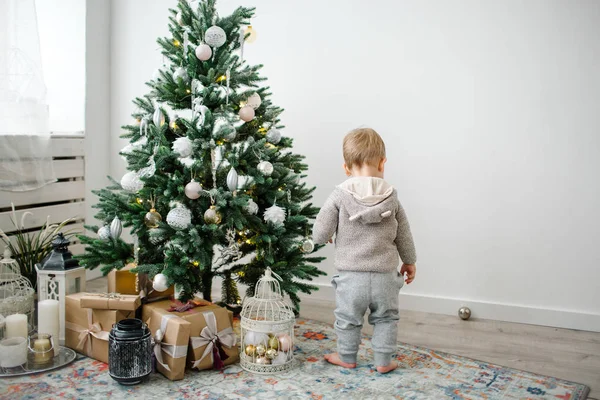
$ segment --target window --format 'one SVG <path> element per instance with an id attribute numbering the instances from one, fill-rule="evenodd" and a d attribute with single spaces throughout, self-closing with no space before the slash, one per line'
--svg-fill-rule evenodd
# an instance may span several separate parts
<path id="1" fill-rule="evenodd" d="M 81 0 L 35 0 L 39 31 L 42 68 L 47 91 L 47 102 L 49 106 L 49 123 L 50 131 L 54 133 L 79 133 L 84 131 L 85 111 L 85 86 L 86 2 Z"/>

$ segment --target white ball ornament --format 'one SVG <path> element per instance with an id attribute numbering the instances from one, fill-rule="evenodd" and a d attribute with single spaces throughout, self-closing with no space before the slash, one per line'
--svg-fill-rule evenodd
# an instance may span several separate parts
<path id="1" fill-rule="evenodd" d="M 236 191 L 237 190 L 238 182 L 238 174 L 236 170 L 232 167 L 228 173 L 227 178 L 227 183 L 228 189 L 232 192 Z"/>
<path id="2" fill-rule="evenodd" d="M 255 115 L 255 113 L 254 109 L 250 106 L 246 105 L 247 106 L 242 107 L 239 112 L 240 119 L 241 119 L 246 122 L 248 122 L 254 119 Z"/>
<path id="3" fill-rule="evenodd" d="M 167 276 L 161 273 L 157 274 L 156 274 L 153 280 L 153 289 L 159 292 L 163 292 L 167 290 L 168 288 L 168 280 Z"/>
<path id="4" fill-rule="evenodd" d="M 276 205 L 273 205 L 266 210 L 263 215 L 265 222 L 271 223 L 276 226 L 281 226 L 285 220 L 286 213 L 284 209 Z"/>
<path id="5" fill-rule="evenodd" d="M 179 67 L 174 71 L 173 75 L 173 79 L 176 81 L 180 80 L 184 82 L 187 82 L 189 78 L 189 76 L 186 70 L 182 67 Z"/>
<path id="6" fill-rule="evenodd" d="M 110 230 L 108 226 L 103 226 L 99 228 L 98 233 L 98 237 L 103 240 L 109 239 L 110 237 Z"/>
<path id="7" fill-rule="evenodd" d="M 271 143 L 275 145 L 279 143 L 281 139 L 281 134 L 279 130 L 275 128 L 271 128 L 267 133 L 266 135 L 266 139 Z"/>
<path id="8" fill-rule="evenodd" d="M 129 171 L 121 179 L 120 183 L 123 189 L 132 192 L 136 192 L 142 189 L 144 185 L 143 181 L 141 181 L 139 174 L 135 171 Z"/>
<path id="9" fill-rule="evenodd" d="M 215 47 L 219 47 L 226 43 L 226 34 L 224 30 L 219 26 L 213 25 L 205 31 L 205 42 L 210 46 Z"/>
<path id="10" fill-rule="evenodd" d="M 166 221 L 168 225 L 175 229 L 183 229 L 188 227 L 191 222 L 191 211 L 180 205 L 170 210 L 166 217 Z"/>
<path id="11" fill-rule="evenodd" d="M 173 142 L 172 147 L 173 151 L 177 153 L 180 157 L 185 158 L 191 156 L 193 152 L 193 146 L 192 142 L 189 138 L 185 137 L 179 137 Z"/>
<path id="12" fill-rule="evenodd" d="M 210 59 L 212 55 L 212 51 L 211 47 L 206 44 L 203 43 L 196 47 L 195 52 L 196 57 L 201 61 L 206 61 Z"/>
<path id="13" fill-rule="evenodd" d="M 193 199 L 197 199 L 200 197 L 200 193 L 202 190 L 202 185 L 198 182 L 192 179 L 185 187 L 185 195 L 190 199 L 195 200 Z"/>
<path id="14" fill-rule="evenodd" d="M 249 199 L 248 203 L 245 208 L 248 213 L 252 215 L 256 215 L 258 213 L 259 207 L 252 199 Z"/>
<path id="15" fill-rule="evenodd" d="M 279 352 L 277 356 L 272 360 L 272 365 L 282 365 L 286 363 L 287 361 L 287 354 L 286 356 L 285 352 Z"/>
<path id="16" fill-rule="evenodd" d="M 273 172 L 274 168 L 272 164 L 268 161 L 262 161 L 258 164 L 257 169 L 265 176 L 270 176 Z"/>
<path id="17" fill-rule="evenodd" d="M 257 93 L 255 93 L 252 95 L 247 99 L 246 106 L 252 107 L 255 110 L 261 106 L 262 101 L 259 94 Z"/>

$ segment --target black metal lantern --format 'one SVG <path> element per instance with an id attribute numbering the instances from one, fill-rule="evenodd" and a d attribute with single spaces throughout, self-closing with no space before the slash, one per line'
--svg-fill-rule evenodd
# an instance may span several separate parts
<path id="1" fill-rule="evenodd" d="M 139 383 L 148 378 L 152 370 L 152 351 L 153 351 L 151 334 L 148 326 L 139 319 L 124 319 L 114 325 L 109 335 L 109 373 L 112 378 L 121 384 L 126 385 L 134 385 Z"/>
<path id="2" fill-rule="evenodd" d="M 61 232 L 57 236 L 52 242 L 53 249 L 47 257 L 43 259 L 38 269 L 41 270 L 49 270 L 62 271 L 78 267 L 80 262 L 72 257 L 72 253 L 68 249 L 70 242 Z"/>

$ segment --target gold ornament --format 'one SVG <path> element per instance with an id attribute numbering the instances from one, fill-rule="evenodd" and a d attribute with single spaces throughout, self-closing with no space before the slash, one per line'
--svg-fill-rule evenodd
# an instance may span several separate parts
<path id="1" fill-rule="evenodd" d="M 263 344 L 259 344 L 255 346 L 256 352 L 259 356 L 261 356 L 265 355 L 266 351 L 267 350 L 265 345 Z"/>
<path id="2" fill-rule="evenodd" d="M 157 228 L 159 223 L 163 220 L 162 219 L 161 215 L 153 208 L 145 215 L 144 220 L 144 222 L 147 228 L 152 229 Z"/>
<path id="3" fill-rule="evenodd" d="M 254 357 L 256 354 L 256 348 L 255 346 L 250 344 L 245 347 L 245 354 L 250 357 Z"/>
<path id="4" fill-rule="evenodd" d="M 204 219 L 207 224 L 220 224 L 222 219 L 221 215 L 220 213 L 216 211 L 216 208 L 213 204 L 209 209 L 208 208 L 204 214 Z"/>
<path id="5" fill-rule="evenodd" d="M 268 342 L 268 347 L 271 349 L 278 350 L 279 346 L 279 340 L 277 337 L 273 336 L 270 336 Z"/>
<path id="6" fill-rule="evenodd" d="M 266 357 L 271 360 L 275 358 L 276 358 L 278 353 L 276 349 L 271 348 L 266 351 Z"/>

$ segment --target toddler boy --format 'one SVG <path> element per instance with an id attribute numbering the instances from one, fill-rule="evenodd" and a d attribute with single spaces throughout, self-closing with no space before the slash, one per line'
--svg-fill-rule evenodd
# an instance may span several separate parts
<path id="1" fill-rule="evenodd" d="M 350 178 L 336 187 L 317 216 L 313 229 L 313 242 L 320 244 L 330 241 L 335 233 L 336 252 L 335 263 L 338 274 L 333 277 L 332 284 L 336 291 L 335 328 L 338 338 L 337 347 L 339 352 L 325 355 L 327 362 L 348 368 L 355 368 L 364 315 L 369 308 L 368 322 L 374 327 L 372 344 L 377 372 L 388 373 L 398 366 L 394 360 L 397 346 L 398 294 L 404 283 L 404 273 L 408 284 L 414 280 L 416 271 L 416 254 L 410 227 L 403 209 L 398 200 L 396 190 L 383 179 L 386 158 L 385 144 L 377 132 L 367 128 L 352 130 L 343 140 L 344 171 Z M 398 273 L 399 255 L 403 264 Z"/>

